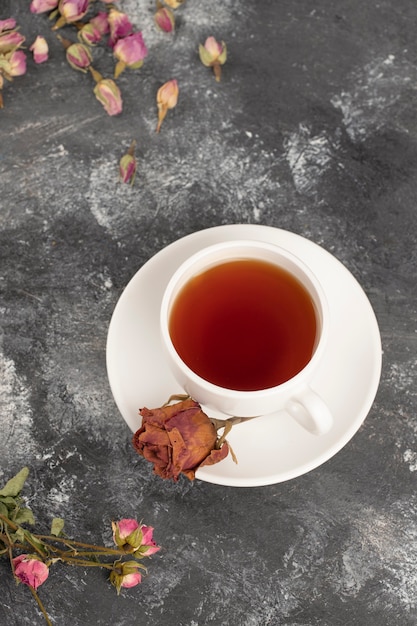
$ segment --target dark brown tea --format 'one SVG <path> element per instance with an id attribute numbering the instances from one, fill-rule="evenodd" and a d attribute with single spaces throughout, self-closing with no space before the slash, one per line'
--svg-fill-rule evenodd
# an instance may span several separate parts
<path id="1" fill-rule="evenodd" d="M 224 388 L 243 391 L 261 390 L 275 386 L 288 380 L 301 371 L 311 358 L 316 338 L 316 317 L 313 302 L 305 287 L 289 272 L 270 263 L 251 259 L 227 261 L 214 266 L 191 278 L 178 294 L 172 308 L 169 323 L 170 335 L 175 348 L 182 359 L 193 371 L 206 380 Z"/>

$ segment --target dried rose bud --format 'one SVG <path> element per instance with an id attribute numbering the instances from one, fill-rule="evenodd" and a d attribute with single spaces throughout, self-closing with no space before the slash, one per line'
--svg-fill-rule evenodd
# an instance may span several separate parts
<path id="1" fill-rule="evenodd" d="M 153 527 L 140 524 L 134 519 L 123 519 L 116 522 L 112 522 L 113 539 L 118 548 L 127 553 L 137 553 L 141 556 L 150 556 L 160 550 L 153 539 Z"/>
<path id="2" fill-rule="evenodd" d="M 201 62 L 208 67 L 212 67 L 217 81 L 220 81 L 221 77 L 221 66 L 226 62 L 227 56 L 227 48 L 225 42 L 217 42 L 215 38 L 211 36 L 206 39 L 204 46 L 200 43 L 199 48 L 199 54 Z"/>
<path id="3" fill-rule="evenodd" d="M 127 153 L 122 156 L 119 163 L 119 170 L 120 180 L 125 183 L 129 183 L 133 184 L 135 176 L 137 164 L 134 152 L 135 152 L 135 148 L 136 142 L 132 141 L 131 145 Z"/>
<path id="4" fill-rule="evenodd" d="M 88 46 L 80 43 L 72 43 L 66 50 L 66 56 L 67 60 L 71 67 L 82 72 L 86 72 L 92 62 L 92 56 Z"/>
<path id="5" fill-rule="evenodd" d="M 185 0 L 164 0 L 165 4 L 170 7 L 174 9 L 175 9 L 182 5 L 184 1 Z"/>
<path id="6" fill-rule="evenodd" d="M 138 551 L 141 556 L 150 556 L 154 554 L 160 550 L 160 548 L 153 539 L 153 534 L 154 528 L 146 525 L 141 525 L 142 537 L 142 541 Z"/>
<path id="7" fill-rule="evenodd" d="M 126 552 L 133 552 L 139 548 L 142 542 L 142 533 L 140 524 L 134 519 L 122 519 L 117 522 L 112 522 L 113 540 L 118 547 Z"/>
<path id="8" fill-rule="evenodd" d="M 123 72 L 126 67 L 133 69 L 139 69 L 143 64 L 143 60 L 147 55 L 148 51 L 141 32 L 137 32 L 118 40 L 115 44 L 113 50 L 115 56 L 118 60 L 118 63 L 116 64 L 114 77 L 117 78 Z"/>
<path id="9" fill-rule="evenodd" d="M 97 15 L 91 18 L 89 23 L 93 25 L 100 33 L 103 36 L 109 32 L 109 28 L 108 13 L 106 12 L 98 12 Z"/>
<path id="10" fill-rule="evenodd" d="M 15 29 L 16 25 L 16 20 L 13 18 L 8 18 L 4 20 L 0 20 L 0 33 L 6 31 Z"/>
<path id="11" fill-rule="evenodd" d="M 178 84 L 176 79 L 172 79 L 164 84 L 159 88 L 157 93 L 158 121 L 156 132 L 160 132 L 161 125 L 165 117 L 168 110 L 174 108 L 177 104 L 179 92 Z"/>
<path id="12" fill-rule="evenodd" d="M 22 75 L 26 73 L 26 56 L 24 52 L 20 50 L 15 50 L 4 55 L 0 55 L 0 73 L 7 79 L 11 81 L 13 77 Z"/>
<path id="13" fill-rule="evenodd" d="M 109 44 L 112 48 L 119 39 L 127 36 L 133 33 L 133 27 L 127 15 L 124 13 L 114 8 L 111 8 L 108 15 L 108 20 L 110 32 L 109 40 Z"/>
<path id="14" fill-rule="evenodd" d="M 0 53 L 5 54 L 20 47 L 23 43 L 25 41 L 25 37 L 15 30 L 5 30 L 0 33 Z"/>
<path id="15" fill-rule="evenodd" d="M 169 8 L 161 6 L 157 10 L 154 16 L 155 23 L 160 30 L 169 33 L 175 31 L 175 18 L 173 12 Z"/>
<path id="16" fill-rule="evenodd" d="M 48 45 L 44 37 L 38 35 L 33 43 L 30 47 L 30 51 L 32 51 L 34 60 L 36 64 L 42 63 L 48 60 L 48 56 L 49 50 Z"/>
<path id="17" fill-rule="evenodd" d="M 77 21 L 81 19 L 87 13 L 89 6 L 89 0 L 59 0 L 58 9 L 61 16 L 64 20 L 64 23 L 72 23 Z"/>
<path id="18" fill-rule="evenodd" d="M 32 0 L 30 7 L 30 11 L 35 14 L 37 14 L 52 11 L 57 8 L 59 0 Z"/>
<path id="19" fill-rule="evenodd" d="M 23 554 L 12 559 L 15 577 L 24 584 L 31 587 L 36 590 L 48 578 L 49 570 L 46 564 L 38 559 L 39 558 L 34 555 Z"/>
<path id="20" fill-rule="evenodd" d="M 135 561 L 130 561 L 120 562 L 114 562 L 114 565 L 109 577 L 111 583 L 116 589 L 119 595 L 121 588 L 131 588 L 141 583 L 142 577 L 139 569 L 146 569 Z"/>
<path id="21" fill-rule="evenodd" d="M 108 115 L 113 116 L 120 114 L 122 111 L 122 100 L 121 93 L 115 82 L 111 79 L 105 79 L 90 66 L 90 71 L 96 81 L 96 84 L 94 88 L 94 93 L 97 99 L 100 101 Z"/>
<path id="22" fill-rule="evenodd" d="M 160 408 L 150 410 L 146 408 L 139 410 L 142 417 L 142 426 L 133 436 L 133 446 L 140 455 L 154 464 L 154 473 L 162 478 L 177 481 L 181 473 L 191 480 L 194 480 L 197 469 L 206 465 L 212 465 L 224 459 L 228 455 L 229 447 L 226 441 L 219 445 L 216 428 L 197 402 L 189 399 L 171 405 L 166 405 Z"/>
<path id="23" fill-rule="evenodd" d="M 102 35 L 99 29 L 95 25 L 90 22 L 85 24 L 79 29 L 78 33 L 78 37 L 81 43 L 84 43 L 90 46 L 95 46 L 101 39 Z"/>

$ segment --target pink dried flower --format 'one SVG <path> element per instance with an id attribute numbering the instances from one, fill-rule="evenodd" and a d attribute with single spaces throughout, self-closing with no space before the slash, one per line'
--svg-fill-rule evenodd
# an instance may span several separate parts
<path id="1" fill-rule="evenodd" d="M 93 25 L 100 33 L 102 36 L 108 33 L 109 31 L 108 12 L 98 12 L 97 15 L 91 18 L 89 23 Z"/>
<path id="2" fill-rule="evenodd" d="M 38 35 L 33 43 L 30 47 L 30 51 L 32 51 L 34 60 L 37 64 L 45 62 L 48 58 L 48 54 L 49 50 L 48 45 L 44 37 Z"/>
<path id="3" fill-rule="evenodd" d="M 115 43 L 113 50 L 115 56 L 118 60 L 115 70 L 115 79 L 123 72 L 126 67 L 133 69 L 139 69 L 143 64 L 143 60 L 147 55 L 148 51 L 141 32 L 137 32 L 120 39 Z"/>
<path id="4" fill-rule="evenodd" d="M 7 30 L 11 30 L 15 28 L 16 26 L 16 20 L 13 18 L 8 18 L 4 20 L 0 20 L 0 33 Z"/>
<path id="5" fill-rule="evenodd" d="M 173 79 L 163 84 L 158 90 L 157 95 L 158 118 L 158 122 L 156 132 L 160 132 L 161 125 L 166 115 L 168 110 L 174 108 L 177 104 L 179 92 L 178 84 L 176 79 Z"/>
<path id="6" fill-rule="evenodd" d="M 113 47 L 118 39 L 125 37 L 133 33 L 133 27 L 127 15 L 124 13 L 112 7 L 109 12 L 108 19 L 109 26 L 110 32 L 109 41 L 109 45 Z"/>
<path id="7" fill-rule="evenodd" d="M 30 7 L 30 12 L 37 14 L 52 11 L 57 8 L 59 0 L 32 0 Z"/>
<path id="8" fill-rule="evenodd" d="M 101 39 L 102 35 L 100 31 L 92 22 L 84 24 L 79 30 L 78 33 L 78 37 L 81 43 L 84 43 L 88 45 L 93 46 L 97 44 Z"/>
<path id="9" fill-rule="evenodd" d="M 111 572 L 109 578 L 111 583 L 116 589 L 119 595 L 121 588 L 131 588 L 141 583 L 142 577 L 139 570 L 145 568 L 135 561 L 126 561 L 122 563 L 115 563 L 114 568 Z"/>
<path id="10" fill-rule="evenodd" d="M 15 50 L 11 52 L 0 56 L 0 74 L 3 74 L 8 80 L 12 80 L 12 77 L 18 76 L 22 75 L 26 73 L 26 56 L 24 52 L 20 50 Z"/>
<path id="11" fill-rule="evenodd" d="M 122 100 L 121 93 L 115 82 L 111 79 L 104 79 L 102 78 L 96 82 L 94 89 L 94 93 L 97 99 L 100 101 L 108 115 L 113 116 L 120 114 L 122 111 Z"/>
<path id="12" fill-rule="evenodd" d="M 154 528 L 149 526 L 142 525 L 142 543 L 139 549 L 140 554 L 143 556 L 150 556 L 160 550 L 160 548 L 153 539 L 153 534 Z"/>
<path id="13" fill-rule="evenodd" d="M 125 183 L 129 183 L 133 184 L 135 176 L 137 164 L 134 152 L 135 152 L 135 148 L 136 142 L 133 140 L 126 154 L 124 154 L 120 160 L 119 165 L 119 170 L 120 180 Z"/>
<path id="14" fill-rule="evenodd" d="M 121 548 L 132 548 L 136 549 L 141 545 L 142 535 L 140 525 L 135 519 L 128 518 L 124 518 L 116 522 L 112 522 L 113 538 L 116 545 Z"/>
<path id="15" fill-rule="evenodd" d="M 217 81 L 220 81 L 221 75 L 221 66 L 226 62 L 227 56 L 227 48 L 225 43 L 216 41 L 214 37 L 211 36 L 206 39 L 204 46 L 200 43 L 199 48 L 199 54 L 201 62 L 208 67 L 212 67 Z"/>
<path id="16" fill-rule="evenodd" d="M 61 15 L 65 23 L 72 23 L 77 21 L 81 19 L 87 13 L 89 5 L 89 0 L 59 0 L 58 8 Z"/>
<path id="17" fill-rule="evenodd" d="M 5 30 L 0 33 L 0 53 L 5 54 L 13 50 L 18 48 L 22 45 L 25 40 L 25 37 L 15 30 Z"/>
<path id="18" fill-rule="evenodd" d="M 128 553 L 136 552 L 143 556 L 149 556 L 160 550 L 153 539 L 153 527 L 141 525 L 134 519 L 123 519 L 117 522 L 112 522 L 113 538 L 117 546 Z"/>
<path id="19" fill-rule="evenodd" d="M 175 31 L 175 18 L 173 12 L 169 8 L 161 6 L 157 10 L 154 16 L 154 19 L 157 26 L 161 31 L 169 33 Z"/>
<path id="20" fill-rule="evenodd" d="M 67 60 L 71 67 L 82 72 L 86 72 L 92 62 L 92 57 L 91 53 L 89 49 L 86 45 L 79 43 L 73 43 L 66 48 L 66 56 Z"/>
<path id="21" fill-rule="evenodd" d="M 14 573 L 17 579 L 24 584 L 31 587 L 36 590 L 41 585 L 45 582 L 49 574 L 49 570 L 45 563 L 39 560 L 36 556 L 32 555 L 23 554 L 12 559 Z"/>

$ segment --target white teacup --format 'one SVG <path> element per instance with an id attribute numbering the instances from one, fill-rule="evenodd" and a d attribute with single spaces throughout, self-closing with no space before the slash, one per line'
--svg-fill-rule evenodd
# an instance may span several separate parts
<path id="1" fill-rule="evenodd" d="M 329 331 L 329 312 L 326 298 L 319 281 L 309 268 L 291 252 L 272 244 L 249 240 L 221 242 L 203 249 L 186 259 L 174 273 L 165 290 L 161 304 L 160 323 L 162 342 L 173 375 L 187 394 L 206 407 L 229 416 L 251 417 L 284 410 L 312 434 L 324 434 L 331 428 L 333 421 L 331 413 L 325 402 L 311 387 L 314 375 L 322 360 Z M 203 303 L 208 298 L 194 297 L 194 279 L 209 276 L 208 270 L 213 274 L 245 266 L 245 270 L 252 264 L 262 272 L 264 268 L 274 276 L 283 271 L 287 279 L 296 283 L 295 289 L 302 289 L 312 309 L 306 308 L 310 323 L 313 310 L 315 324 L 312 337 L 306 336 L 305 343 L 309 342 L 309 353 L 300 369 L 290 374 L 289 378 L 267 386 L 241 387 L 237 384 L 212 382 L 209 377 L 193 371 L 199 368 L 186 357 L 182 358 L 172 339 L 173 309 L 183 297 L 184 287 L 188 289 L 193 312 L 196 301 Z M 277 365 L 282 351 L 274 349 L 275 331 L 270 334 L 272 340 L 261 341 L 245 366 L 243 357 L 237 357 L 236 368 L 245 372 L 250 372 L 250 366 L 254 366 L 254 375 L 276 356 Z M 290 322 L 284 335 L 289 357 L 280 360 L 292 360 L 293 352 L 292 345 L 299 345 L 299 331 L 295 332 L 296 321 L 304 337 L 304 314 L 296 310 L 287 318 Z M 210 299 L 219 299 L 221 312 L 232 307 L 235 296 L 230 295 L 231 301 L 226 306 L 221 294 L 232 293 L 240 278 L 223 278 L 228 286 L 210 291 Z M 204 348 L 198 348 L 200 340 L 199 335 L 191 339 L 192 359 L 205 359 L 205 352 L 216 350 L 216 332 Z M 263 284 L 263 276 L 259 279 L 245 278 L 248 296 L 239 307 L 235 317 L 240 319 L 246 300 L 257 301 L 254 295 L 259 284 Z M 223 345 L 235 331 L 232 323 L 218 347 L 220 356 L 218 362 L 224 362 Z M 256 330 L 267 326 L 269 322 L 262 322 L 262 310 L 252 324 L 256 343 Z M 197 313 L 187 324 L 190 333 L 202 318 L 201 313 Z M 281 307 L 279 300 L 277 305 L 268 306 L 273 315 Z M 249 320 L 259 312 L 250 310 L 247 315 Z M 272 298 L 259 298 L 260 302 L 268 303 Z M 243 261 L 247 263 L 231 266 L 235 261 Z M 244 337 L 252 336 L 252 330 L 244 333 Z M 273 293 L 273 298 L 278 297 L 277 288 Z M 204 316 L 210 307 L 204 306 Z M 281 322 L 277 321 L 277 336 Z M 254 365 L 259 356 L 259 367 Z"/>

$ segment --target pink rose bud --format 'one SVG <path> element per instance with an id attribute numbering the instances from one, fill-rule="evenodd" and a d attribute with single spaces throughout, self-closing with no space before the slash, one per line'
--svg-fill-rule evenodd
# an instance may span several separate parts
<path id="1" fill-rule="evenodd" d="M 142 540 L 142 532 L 139 523 L 134 519 L 122 519 L 117 522 L 112 522 L 113 538 L 114 541 L 117 546 L 127 552 L 132 552 L 136 550 L 140 547 Z"/>
<path id="2" fill-rule="evenodd" d="M 102 79 L 96 82 L 94 89 L 94 93 L 97 99 L 100 101 L 108 115 L 113 116 L 120 114 L 122 111 L 122 100 L 121 93 L 115 82 L 111 79 Z"/>
<path id="3" fill-rule="evenodd" d="M 139 553 L 143 556 L 150 556 L 160 550 L 160 548 L 153 539 L 153 534 L 154 528 L 149 526 L 142 525 L 142 543 L 139 549 Z"/>
<path id="4" fill-rule="evenodd" d="M 122 156 L 119 163 L 119 170 L 120 180 L 125 183 L 129 183 L 129 182 L 133 185 L 134 180 L 137 166 L 135 155 L 134 156 L 136 142 L 132 141 L 131 145 L 127 153 Z"/>
<path id="5" fill-rule="evenodd" d="M 79 20 L 87 13 L 89 6 L 89 0 L 59 0 L 58 8 L 61 15 L 64 19 L 65 23 L 72 23 Z"/>
<path id="6" fill-rule="evenodd" d="M 114 569 L 111 571 L 109 579 L 112 585 L 115 586 L 118 594 L 120 593 L 121 588 L 131 588 L 141 583 L 142 577 L 139 569 L 146 569 L 135 561 L 126 561 L 121 563 L 117 561 L 114 565 Z"/>
<path id="7" fill-rule="evenodd" d="M 57 8 L 59 0 L 32 0 L 30 7 L 30 11 L 35 14 L 37 14 L 52 11 Z"/>
<path id="8" fill-rule="evenodd" d="M 157 96 L 158 118 L 158 122 L 156 132 L 160 132 L 161 125 L 165 117 L 168 110 L 175 107 L 178 99 L 179 91 L 177 80 L 173 79 L 164 84 L 158 89 Z"/>
<path id="9" fill-rule="evenodd" d="M 109 28 L 110 29 L 109 44 L 112 48 L 114 46 L 118 39 L 125 37 L 133 33 L 133 27 L 126 14 L 112 7 L 109 12 L 108 18 Z"/>
<path id="10" fill-rule="evenodd" d="M 0 33 L 4 32 L 2 31 L 13 30 L 16 26 L 16 20 L 13 18 L 8 18 L 4 20 L 0 20 Z"/>
<path id="11" fill-rule="evenodd" d="M 18 32 L 14 30 L 8 30 L 0 33 L 0 54 L 5 54 L 21 46 L 25 40 L 25 37 Z"/>
<path id="12" fill-rule="evenodd" d="M 141 32 L 137 32 L 118 40 L 115 44 L 113 50 L 115 57 L 119 60 L 116 65 L 114 78 L 116 78 L 123 72 L 126 67 L 133 69 L 139 69 L 143 64 L 143 60 L 147 55 L 148 52 Z"/>
<path id="13" fill-rule="evenodd" d="M 157 10 L 154 16 L 155 23 L 160 30 L 169 33 L 175 31 L 175 18 L 173 12 L 169 8 L 161 6 Z"/>
<path id="14" fill-rule="evenodd" d="M 24 75 L 26 72 L 26 56 L 24 52 L 19 50 L 14 50 L 9 56 L 8 60 L 9 66 L 8 73 L 10 77 Z"/>
<path id="15" fill-rule="evenodd" d="M 48 45 L 44 37 L 38 36 L 30 47 L 30 51 L 32 51 L 34 60 L 37 64 L 45 62 L 48 58 L 48 54 L 49 50 Z"/>
<path id="16" fill-rule="evenodd" d="M 69 64 L 75 69 L 86 73 L 88 69 L 92 62 L 92 57 L 91 53 L 89 49 L 86 45 L 79 43 L 73 43 L 66 48 L 66 57 Z"/>
<path id="17" fill-rule="evenodd" d="M 100 31 L 95 25 L 90 22 L 85 24 L 79 29 L 78 33 L 78 37 L 81 43 L 84 43 L 90 46 L 94 46 L 100 41 L 102 36 Z"/>
<path id="18" fill-rule="evenodd" d="M 95 16 L 90 19 L 90 23 L 99 31 L 102 36 L 109 32 L 109 27 L 108 16 L 107 12 L 100 12 Z"/>
<path id="19" fill-rule="evenodd" d="M 226 62 L 227 56 L 227 48 L 224 42 L 218 43 L 215 38 L 211 36 L 206 39 L 204 46 L 200 43 L 199 48 L 199 54 L 201 62 L 208 67 L 212 67 L 217 81 L 220 81 L 221 75 L 221 66 Z"/>
<path id="20" fill-rule="evenodd" d="M 31 587 L 36 590 L 41 585 L 45 582 L 49 574 L 49 570 L 45 563 L 39 560 L 36 556 L 24 554 L 12 559 L 15 577 L 24 584 Z"/>

